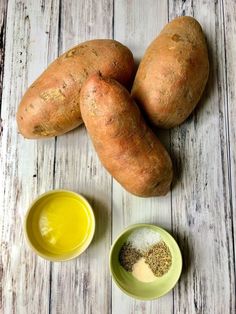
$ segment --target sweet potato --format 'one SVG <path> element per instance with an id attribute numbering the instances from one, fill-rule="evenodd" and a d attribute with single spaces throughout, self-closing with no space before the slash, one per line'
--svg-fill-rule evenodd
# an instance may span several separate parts
<path id="1" fill-rule="evenodd" d="M 99 71 L 104 75 L 114 78 L 124 85 L 129 84 L 132 74 L 134 65 L 133 56 L 129 49 L 118 42 L 113 40 L 92 40 L 83 43 L 73 48 L 66 52 L 53 62 L 29 88 L 26 92 L 18 108 L 17 117 L 18 128 L 20 132 L 24 137 L 33 139 L 57 136 L 73 129 L 82 123 L 79 102 L 79 96 L 81 87 L 83 83 L 91 73 Z"/>
<path id="2" fill-rule="evenodd" d="M 141 62 L 136 75 L 132 90 L 132 96 L 137 102 L 146 114 L 152 123 L 160 127 L 169 128 L 179 125 L 189 116 L 199 101 L 205 87 L 208 78 L 209 70 L 209 65 L 207 48 L 205 38 L 201 26 L 193 17 L 178 17 L 165 26 L 158 37 L 154 40 L 148 48 Z"/>
<path id="3" fill-rule="evenodd" d="M 167 152 L 156 136 L 146 124 L 141 116 L 139 108 L 134 102 L 126 89 L 116 81 L 110 78 L 105 78 L 98 74 L 94 74 L 88 78 L 81 89 L 80 100 L 81 112 L 83 120 L 96 150 L 101 161 L 104 166 L 119 183 L 128 191 L 136 195 L 144 197 L 160 195 L 165 195 L 169 190 L 172 179 L 172 162 Z"/>

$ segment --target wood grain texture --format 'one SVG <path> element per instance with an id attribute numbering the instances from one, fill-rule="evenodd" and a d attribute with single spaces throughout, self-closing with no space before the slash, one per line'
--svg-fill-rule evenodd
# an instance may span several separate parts
<path id="1" fill-rule="evenodd" d="M 7 1 L 3 1 L 1 2 L 0 3 L 0 101 L 2 98 L 2 92 L 3 74 L 4 68 L 5 50 L 5 46 L 6 32 L 6 28 L 7 10 Z M 1 133 L 1 120 L 0 122 L 0 135 Z M 0 109 L 1 107 L 1 100 L 0 102 Z"/>
<path id="2" fill-rule="evenodd" d="M 6 29 L 7 9 L 7 2 L 1 2 L 0 5 L 0 111 L 1 113 L 2 97 L 2 92 L 3 76 L 4 68 L 5 48 Z M 1 245 L 0 255 L 0 312 L 2 311 L 3 305 L 3 288 L 4 290 L 3 283 L 3 270 L 4 272 L 3 264 L 3 260 L 2 247 Z M 3 217 L 3 213 L 1 210 L 0 215 L 0 230 L 2 230 Z M 2 125 L 2 121 L 0 117 L 0 142 L 1 144 Z M 2 233 L 1 231 L 0 238 L 0 243 L 2 244 L 3 243 L 2 238 Z M 2 179 L 0 182 L 4 183 L 3 182 Z"/>
<path id="3" fill-rule="evenodd" d="M 224 1 L 222 0 L 221 3 L 222 8 L 224 33 L 224 62 L 225 84 L 225 100 L 226 104 L 225 109 L 226 126 L 227 144 L 228 142 L 227 160 L 229 167 L 230 196 L 230 202 L 231 210 L 230 217 L 232 225 L 233 240 L 234 248 L 234 270 L 236 275 L 236 246 L 235 248 L 236 240 L 236 140 L 236 123 L 235 125 L 236 117 L 236 105 L 235 107 L 236 99 L 236 61 L 235 57 L 236 53 L 236 5 L 232 5 L 232 2 L 228 0 Z M 236 289 L 234 294 L 236 296 Z"/>
<path id="4" fill-rule="evenodd" d="M 139 61 L 150 42 L 155 38 L 161 29 L 168 21 L 168 12 L 167 1 L 154 1 L 150 0 L 146 1 L 138 0 L 127 1 L 123 0 L 116 0 L 114 10 L 114 39 L 120 41 L 129 47 L 132 51 L 136 60 Z M 152 198 L 144 199 L 136 197 L 128 193 L 113 179 L 113 193 L 112 230 L 112 236 L 113 240 L 126 227 L 131 224 L 144 222 L 157 224 L 171 231 L 171 193 L 164 197 L 158 198 Z M 121 292 L 113 282 L 112 293 L 112 306 L 114 314 L 123 313 L 171 313 L 173 305 L 172 300 L 172 292 L 157 301 L 145 302 L 133 300 Z M 160 139 L 168 146 L 169 136 L 167 131 L 165 134 L 163 133 Z M 157 20 L 158 12 L 163 12 Z"/>
<path id="5" fill-rule="evenodd" d="M 55 173 L 55 188 L 66 188 L 83 194 L 90 202 L 95 211 L 96 221 L 96 228 L 94 240 L 88 250 L 77 259 L 66 263 L 54 263 L 52 266 L 51 281 L 51 300 L 50 305 L 51 313 L 110 313 L 111 303 L 111 281 L 108 266 L 108 257 L 111 240 L 111 178 L 101 165 L 95 153 L 84 126 L 81 126 L 76 130 L 58 138 L 56 144 Z M 62 2 L 60 14 L 60 34 L 59 39 L 60 47 L 59 54 L 72 46 L 89 39 L 102 38 L 112 38 L 112 2 L 105 0 L 100 1 L 90 0 L 83 0 L 81 1 L 68 1 Z"/>
<path id="6" fill-rule="evenodd" d="M 26 141 L 18 134 L 15 119 L 16 110 L 23 93 L 29 85 L 40 73 L 55 56 L 55 42 L 48 32 L 51 25 L 57 25 L 57 3 L 49 1 L 45 4 L 36 3 L 32 1 L 9 1 L 7 9 L 5 59 L 1 116 L 3 129 L 1 137 L 1 176 L 0 180 L 1 192 L 0 200 L 1 214 L 1 248 L 3 268 L 3 276 L 2 280 L 3 292 L 1 307 L 1 313 L 48 313 L 49 295 L 49 263 L 35 256 L 26 246 L 23 237 L 23 218 L 29 204 L 38 194 L 52 188 L 54 145 L 54 140 L 46 142 L 38 142 Z"/>
<path id="7" fill-rule="evenodd" d="M 172 213 L 174 234 L 181 244 L 184 257 L 185 265 L 180 283 L 174 293 L 174 313 L 234 313 L 235 307 L 235 298 L 234 289 L 235 285 L 234 270 L 232 231 L 230 200 L 230 185 L 228 173 L 227 148 L 227 139 L 226 130 L 227 126 L 225 94 L 226 90 L 224 68 L 224 36 L 222 6 L 220 2 L 193 1 L 170 1 L 169 14 L 171 18 L 180 15 L 191 15 L 198 19 L 204 29 L 208 43 L 210 58 L 210 77 L 205 94 L 194 113 L 185 123 L 171 131 L 172 154 L 176 156 L 176 165 L 181 173 L 179 181 L 172 193 Z"/>

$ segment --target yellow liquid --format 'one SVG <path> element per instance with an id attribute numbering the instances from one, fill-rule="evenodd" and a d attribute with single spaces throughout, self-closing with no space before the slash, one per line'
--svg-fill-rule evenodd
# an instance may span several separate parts
<path id="1" fill-rule="evenodd" d="M 84 204 L 75 198 L 62 195 L 63 196 L 57 197 L 51 196 L 39 205 L 36 215 L 33 218 L 33 231 L 38 242 L 44 250 L 57 254 L 70 252 L 82 246 L 88 237 L 89 233 L 91 230 L 91 218 L 87 209 Z"/>

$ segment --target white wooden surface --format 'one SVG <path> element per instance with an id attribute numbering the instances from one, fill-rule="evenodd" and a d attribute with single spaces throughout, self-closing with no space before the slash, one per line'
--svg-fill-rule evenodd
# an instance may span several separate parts
<path id="1" fill-rule="evenodd" d="M 235 313 L 235 216 L 236 196 L 235 190 L 236 178 L 236 61 L 236 5 L 234 0 L 219 1 L 129 0 L 47 0 L 8 0 L 1 0 L 0 5 L 0 80 L 1 114 L 2 124 L 0 140 L 0 228 L 1 232 L 0 271 L 0 313 L 35 314 L 41 313 L 74 314 L 138 313 L 155 314 L 184 313 L 188 314 L 199 313 L 230 314 Z M 209 81 L 203 98 L 194 113 L 183 125 L 170 131 L 157 131 L 158 135 L 169 150 L 175 165 L 176 179 L 171 192 L 165 197 L 159 198 L 141 199 L 126 193 L 101 166 L 83 126 L 61 137 L 44 141 L 28 141 L 17 134 L 15 115 L 18 104 L 27 87 L 57 55 L 79 42 L 93 38 L 113 38 L 127 45 L 132 50 L 137 61 L 141 58 L 146 47 L 168 21 L 178 15 L 192 15 L 200 21 L 206 34 L 209 48 L 211 69 Z M 142 302 L 126 297 L 111 281 L 108 266 L 108 256 L 111 242 L 124 227 L 137 222 L 152 222 L 162 226 L 174 234 L 182 250 L 184 261 L 183 275 L 173 291 L 158 300 L 150 302 Z M 94 208 L 97 222 L 97 228 L 94 241 L 87 251 L 78 259 L 64 263 L 50 263 L 36 256 L 26 247 L 22 231 L 22 223 L 26 209 L 35 196 L 52 188 L 65 188 L 80 192 L 88 198 Z"/>

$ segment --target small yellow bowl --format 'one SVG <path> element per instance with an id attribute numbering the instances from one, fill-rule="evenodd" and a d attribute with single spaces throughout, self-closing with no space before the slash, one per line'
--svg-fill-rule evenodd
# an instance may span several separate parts
<path id="1" fill-rule="evenodd" d="M 91 242 L 95 231 L 95 219 L 93 211 L 91 207 L 85 198 L 77 193 L 65 190 L 52 190 L 41 195 L 34 201 L 28 210 L 25 217 L 24 228 L 25 237 L 28 244 L 35 253 L 44 258 L 51 261 L 64 261 L 72 259 L 78 256 L 85 251 Z"/>

